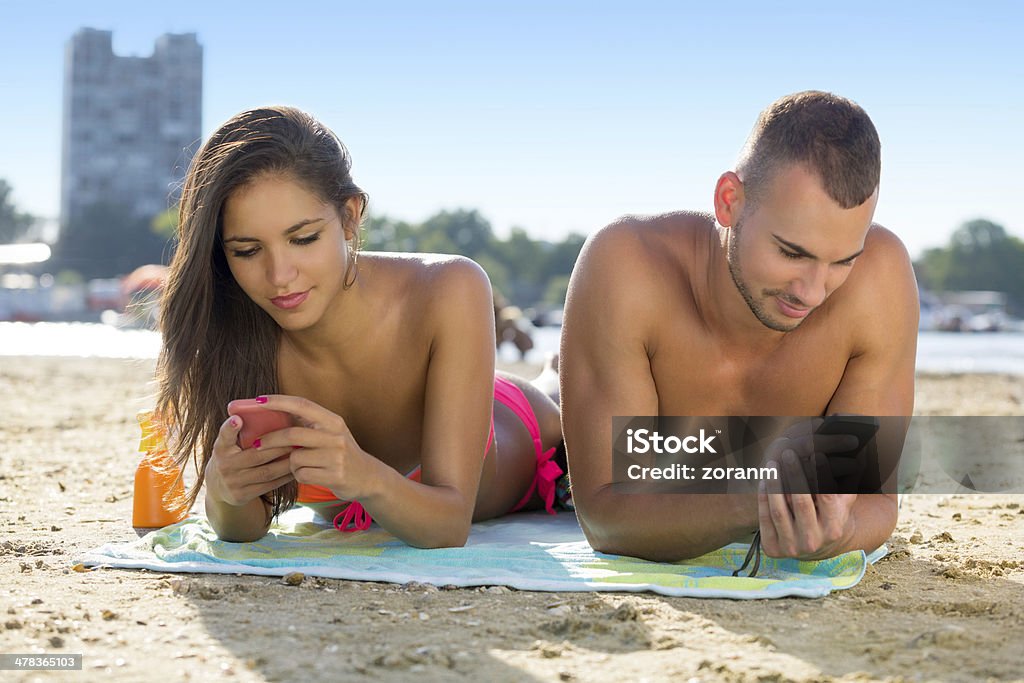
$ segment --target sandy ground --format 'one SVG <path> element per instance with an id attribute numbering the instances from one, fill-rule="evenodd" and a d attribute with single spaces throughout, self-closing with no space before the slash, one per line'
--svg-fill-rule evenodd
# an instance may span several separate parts
<path id="1" fill-rule="evenodd" d="M 1024 495 L 935 495 L 907 497 L 888 557 L 870 569 L 858 587 L 817 600 L 742 601 L 675 599 L 646 594 L 562 594 L 515 592 L 502 588 L 452 590 L 307 578 L 296 587 L 266 576 L 172 575 L 111 569 L 79 574 L 71 569 L 76 554 L 107 541 L 135 539 L 130 523 L 132 479 L 138 431 L 133 414 L 146 404 L 150 362 L 0 357 L 0 653 L 84 653 L 84 672 L 2 673 L 3 680 L 144 680 L 225 678 L 240 681 L 329 679 L 334 680 L 614 681 L 655 680 L 1024 680 Z M 997 376 L 938 376 L 919 379 L 918 411 L 925 414 L 1018 414 L 1024 413 L 1024 380 Z"/>

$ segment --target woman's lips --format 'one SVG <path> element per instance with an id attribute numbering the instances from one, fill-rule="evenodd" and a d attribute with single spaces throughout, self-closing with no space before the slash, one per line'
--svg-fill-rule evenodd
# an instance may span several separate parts
<path id="1" fill-rule="evenodd" d="M 783 314 L 791 318 L 801 319 L 807 316 L 811 309 L 809 308 L 797 308 L 787 303 L 781 298 L 777 296 L 776 299 L 778 307 Z"/>
<path id="2" fill-rule="evenodd" d="M 271 301 L 276 307 L 283 309 L 292 309 L 297 307 L 303 303 L 308 296 L 309 290 L 308 291 L 278 297 L 272 298 Z"/>

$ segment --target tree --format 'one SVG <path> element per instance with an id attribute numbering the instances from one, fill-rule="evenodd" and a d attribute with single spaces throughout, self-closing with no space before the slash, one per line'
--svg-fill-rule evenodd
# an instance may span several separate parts
<path id="1" fill-rule="evenodd" d="M 36 220 L 32 215 L 18 211 L 11 200 L 12 187 L 4 180 L 0 178 L 0 244 L 13 243 L 23 237 Z"/>
<path id="2" fill-rule="evenodd" d="M 475 210 L 460 209 L 455 211 L 443 211 L 430 218 L 421 225 L 425 244 L 429 246 L 423 250 L 438 253 L 446 251 L 467 256 L 473 258 L 490 248 L 494 239 L 491 225 Z"/>
<path id="3" fill-rule="evenodd" d="M 419 224 L 396 221 L 383 216 L 370 216 L 363 223 L 362 248 L 371 251 L 417 252 L 459 254 L 476 260 L 489 275 L 494 290 L 516 305 L 524 307 L 531 306 L 543 299 L 546 304 L 559 305 L 563 303 L 566 283 L 585 240 L 584 236 L 572 233 L 564 241 L 556 243 L 532 239 L 523 228 L 514 227 L 506 240 L 500 240 L 494 237 L 490 223 L 475 210 L 460 209 L 455 211 L 442 211 Z"/>
<path id="4" fill-rule="evenodd" d="M 963 224 L 953 233 L 948 247 L 928 249 L 914 266 L 922 285 L 930 289 L 939 290 L 988 290 L 1004 292 L 1009 296 L 1011 309 L 1024 307 L 1024 241 L 1007 234 L 1003 227 L 988 220 L 978 219 Z"/>

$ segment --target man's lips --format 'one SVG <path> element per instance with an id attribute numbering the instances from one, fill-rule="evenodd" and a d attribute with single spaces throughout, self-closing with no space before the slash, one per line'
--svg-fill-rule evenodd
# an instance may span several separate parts
<path id="1" fill-rule="evenodd" d="M 306 291 L 272 298 L 271 301 L 276 307 L 283 309 L 292 309 L 303 303 L 308 296 L 309 290 Z"/>
<path id="2" fill-rule="evenodd" d="M 779 309 L 782 313 L 788 317 L 801 319 L 807 316 L 811 310 L 810 308 L 802 308 L 793 306 L 777 295 L 775 298 Z"/>

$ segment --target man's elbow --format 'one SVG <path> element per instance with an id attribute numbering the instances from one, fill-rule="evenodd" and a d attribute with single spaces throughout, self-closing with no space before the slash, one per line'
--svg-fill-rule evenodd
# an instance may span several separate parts
<path id="1" fill-rule="evenodd" d="M 631 550 L 628 540 L 628 535 L 622 533 L 620 515 L 614 514 L 613 506 L 602 504 L 599 493 L 583 496 L 574 490 L 574 502 L 576 514 L 581 528 L 588 542 L 594 550 L 604 553 L 625 555 Z"/>
<path id="2" fill-rule="evenodd" d="M 581 527 L 588 542 L 595 551 L 607 554 L 635 557 L 655 561 L 671 561 L 681 559 L 672 552 L 670 557 L 665 548 L 648 538 L 633 520 L 622 514 L 621 502 L 603 500 L 595 499 L 576 504 L 576 511 Z"/>
<path id="3" fill-rule="evenodd" d="M 579 500 L 574 496 L 577 516 L 584 534 L 592 548 L 600 553 L 628 556 L 658 562 L 675 562 L 699 557 L 723 545 L 716 540 L 684 529 L 675 530 L 663 520 L 636 514 L 636 510 L 631 510 L 632 514 L 624 514 L 624 507 L 631 502 L 602 492 Z"/>

